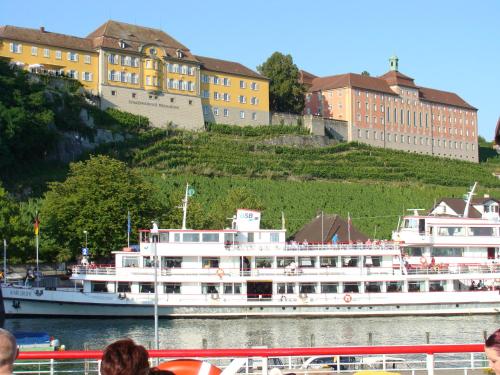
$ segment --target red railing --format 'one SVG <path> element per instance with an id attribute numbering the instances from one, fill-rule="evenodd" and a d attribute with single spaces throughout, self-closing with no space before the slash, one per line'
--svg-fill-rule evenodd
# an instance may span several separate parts
<path id="1" fill-rule="evenodd" d="M 388 354 L 424 354 L 428 355 L 452 353 L 478 353 L 484 351 L 484 344 L 451 344 L 449 345 L 411 345 L 389 346 L 361 346 L 345 347 L 301 348 L 231 349 L 190 349 L 168 350 L 149 350 L 149 354 L 151 358 L 191 358 L 196 357 L 200 358 L 217 357 L 272 357 L 295 356 L 306 357 L 320 355 L 365 355 Z M 20 352 L 18 359 L 23 360 L 48 359 L 68 360 L 69 359 L 100 359 L 102 356 L 102 350 L 79 351 L 67 350 L 69 351 L 51 352 Z"/>

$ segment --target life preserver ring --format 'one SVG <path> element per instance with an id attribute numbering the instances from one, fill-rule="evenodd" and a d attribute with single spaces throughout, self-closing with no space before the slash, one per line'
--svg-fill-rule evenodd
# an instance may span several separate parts
<path id="1" fill-rule="evenodd" d="M 420 262 L 423 266 L 424 265 L 428 264 L 427 259 L 425 256 L 421 256 L 420 258 Z"/>
<path id="2" fill-rule="evenodd" d="M 349 294 L 345 294 L 343 298 L 346 303 L 350 303 L 352 300 L 352 296 Z"/>
<path id="3" fill-rule="evenodd" d="M 223 372 L 221 369 L 207 362 L 202 361 L 193 359 L 181 359 L 179 360 L 174 360 L 166 362 L 159 364 L 156 368 L 160 370 L 166 370 L 171 372 L 176 375 L 219 375 Z"/>
<path id="4" fill-rule="evenodd" d="M 218 276 L 222 279 L 225 274 L 223 269 L 222 268 L 218 268 L 216 272 L 217 276 Z"/>

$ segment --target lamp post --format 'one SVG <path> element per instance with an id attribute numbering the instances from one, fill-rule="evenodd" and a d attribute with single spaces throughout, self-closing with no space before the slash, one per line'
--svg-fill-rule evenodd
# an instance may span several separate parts
<path id="1" fill-rule="evenodd" d="M 158 266 L 157 243 L 159 240 L 158 236 L 159 232 L 157 223 L 154 220 L 152 223 L 151 236 L 151 240 L 153 247 L 154 252 L 153 256 L 154 272 L 154 342 L 154 346 L 156 350 L 159 350 L 158 313 Z"/>

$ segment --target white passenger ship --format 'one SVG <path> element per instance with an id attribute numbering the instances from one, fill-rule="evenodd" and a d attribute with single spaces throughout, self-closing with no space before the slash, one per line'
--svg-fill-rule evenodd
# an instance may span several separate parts
<path id="1" fill-rule="evenodd" d="M 4 308 L 7 316 L 27 315 L 136 317 L 153 315 L 156 300 L 159 316 L 172 317 L 321 316 L 336 316 L 500 313 L 500 296 L 498 290 L 500 271 L 498 264 L 500 241 L 499 201 L 492 199 L 472 200 L 472 191 L 466 200 L 443 200 L 426 216 L 412 215 L 403 218 L 401 228 L 393 234 L 393 242 L 382 241 L 360 244 L 308 244 L 286 243 L 286 229 L 260 229 L 260 212 L 244 209 L 238 210 L 230 229 L 220 230 L 158 229 L 140 230 L 138 251 L 129 248 L 114 252 L 115 265 L 81 265 L 73 267 L 74 288 L 56 289 L 9 285 L 2 285 Z"/>

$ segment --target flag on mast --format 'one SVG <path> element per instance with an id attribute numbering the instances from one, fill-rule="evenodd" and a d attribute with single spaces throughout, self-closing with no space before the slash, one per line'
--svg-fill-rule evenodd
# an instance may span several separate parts
<path id="1" fill-rule="evenodd" d="M 130 211 L 128 211 L 127 222 L 127 233 L 131 234 L 131 220 Z"/>
<path id="2" fill-rule="evenodd" d="M 37 237 L 39 234 L 39 226 L 40 222 L 39 219 L 38 214 L 36 214 L 34 224 L 34 232 Z"/>

